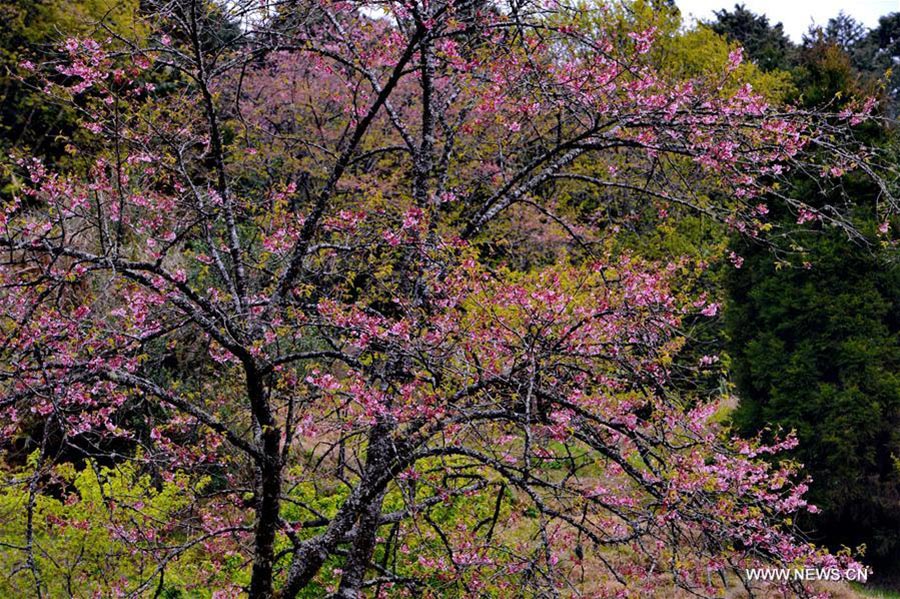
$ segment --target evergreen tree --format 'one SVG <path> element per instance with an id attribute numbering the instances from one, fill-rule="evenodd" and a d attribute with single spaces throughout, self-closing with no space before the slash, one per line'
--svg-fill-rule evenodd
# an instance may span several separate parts
<path id="1" fill-rule="evenodd" d="M 771 25 L 766 15 L 757 15 L 740 4 L 736 4 L 732 12 L 725 10 L 716 11 L 716 20 L 709 25 L 715 32 L 741 44 L 750 59 L 757 63 L 762 70 L 785 69 L 790 65 L 793 46 L 789 38 L 785 35 L 782 23 Z"/>
<path id="2" fill-rule="evenodd" d="M 727 322 L 733 378 L 741 402 L 733 417 L 740 433 L 750 435 L 769 429 L 796 430 L 800 442 L 795 455 L 812 477 L 811 499 L 823 513 L 802 524 L 813 529 L 816 539 L 833 547 L 865 545 L 868 563 L 883 567 L 900 556 L 900 481 L 896 460 L 900 453 L 900 269 L 892 264 L 889 250 L 879 247 L 875 206 L 876 189 L 858 177 L 846 176 L 844 186 L 860 229 L 868 235 L 868 243 L 851 243 L 843 231 L 823 223 L 796 225 L 797 213 L 774 207 L 769 219 L 790 231 L 791 248 L 776 260 L 767 249 L 738 242 L 735 251 L 746 257 L 743 266 L 729 277 Z M 866 77 L 856 71 L 837 40 L 822 36 L 805 44 L 793 73 L 799 92 L 795 101 L 810 106 L 828 103 L 837 108 L 849 98 L 866 95 L 874 91 Z M 793 193 L 823 211 L 838 199 L 820 192 L 816 180 L 795 180 Z M 874 126 L 860 132 L 873 144 L 886 145 L 891 131 Z"/>

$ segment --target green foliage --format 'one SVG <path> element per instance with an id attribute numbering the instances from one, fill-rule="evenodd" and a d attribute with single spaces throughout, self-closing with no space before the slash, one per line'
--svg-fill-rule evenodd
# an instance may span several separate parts
<path id="1" fill-rule="evenodd" d="M 796 214 L 775 208 L 768 218 L 784 232 L 785 241 L 774 256 L 769 250 L 738 239 L 732 248 L 746 259 L 742 269 L 731 271 L 725 282 L 728 297 L 726 316 L 731 372 L 740 402 L 732 417 L 740 433 L 751 436 L 761 431 L 796 430 L 800 444 L 794 455 L 812 477 L 811 501 L 822 509 L 822 514 L 802 524 L 831 547 L 865 545 L 867 561 L 881 567 L 900 555 L 900 546 L 893 531 L 900 525 L 899 480 L 896 458 L 900 453 L 900 325 L 900 272 L 887 248 L 880 248 L 875 236 L 877 191 L 859 175 L 844 176 L 843 186 L 850 200 L 822 195 L 816 182 L 799 176 L 790 182 L 792 195 L 818 208 L 843 203 L 872 244 L 851 243 L 844 232 L 829 226 L 795 225 Z M 880 94 L 876 71 L 862 63 L 876 64 L 870 35 L 845 14 L 832 19 L 824 30 L 811 32 L 799 49 L 792 46 L 779 27 L 737 5 L 733 12 L 720 11 L 712 29 L 744 44 L 750 58 L 764 69 L 789 69 L 795 87 L 786 99 L 801 106 L 838 110 L 850 100 Z M 872 123 L 858 129 L 870 144 L 886 147 L 894 132 Z"/>
<path id="2" fill-rule="evenodd" d="M 809 269 L 776 263 L 768 252 L 757 250 L 747 257 L 743 270 L 733 272 L 730 283 L 731 300 L 727 314 L 734 378 L 741 400 L 733 418 L 743 434 L 752 434 L 766 427 L 796 430 L 800 443 L 796 455 L 812 476 L 811 499 L 824 513 L 812 523 L 832 544 L 867 545 L 869 558 L 880 561 L 900 551 L 892 532 L 900 524 L 895 459 L 900 453 L 900 374 L 900 269 L 888 266 L 867 248 L 852 246 L 836 231 L 824 231 L 806 241 L 814 265 Z"/>
<path id="3" fill-rule="evenodd" d="M 837 43 L 821 38 L 806 45 L 798 51 L 798 62 L 793 72 L 799 96 L 791 99 L 805 106 L 817 107 L 829 104 L 833 107 L 841 106 L 845 101 L 854 98 L 862 98 L 879 94 L 875 80 L 854 69 L 850 56 Z"/>
<path id="4" fill-rule="evenodd" d="M 869 30 L 849 16 L 843 13 L 829 20 L 824 29 L 817 31 L 812 31 L 805 41 L 807 45 L 823 41 L 836 45 L 846 53 L 854 70 L 873 81 L 878 81 L 885 97 L 882 103 L 883 113 L 895 119 L 898 113 L 898 88 L 900 88 L 900 74 L 895 67 L 900 54 L 900 13 L 896 12 L 881 17 L 876 28 Z"/>
<path id="5" fill-rule="evenodd" d="M 675 80 L 715 75 L 724 71 L 728 62 L 728 55 L 743 38 L 730 36 L 729 32 L 716 27 L 702 24 L 687 29 L 679 11 L 670 3 L 657 0 L 637 0 L 626 3 L 611 3 L 608 14 L 604 15 L 604 22 L 621 21 L 618 30 L 655 28 L 657 41 L 653 49 L 653 62 L 662 74 L 670 76 Z M 755 63 L 748 61 L 739 67 L 737 75 L 726 87 L 726 91 L 734 91 L 738 86 L 748 83 L 758 92 L 773 101 L 781 100 L 792 88 L 790 75 L 762 62 Z"/>
<path id="6" fill-rule="evenodd" d="M 53 54 L 57 46 L 68 37 L 96 35 L 101 38 L 117 35 L 132 39 L 140 39 L 146 35 L 146 29 L 138 17 L 140 0 L 0 0 L 0 19 L 5 24 L 0 30 L 0 134 L 0 151 L 5 157 L 12 148 L 42 156 L 46 159 L 57 159 L 65 155 L 67 143 L 77 131 L 76 118 L 73 110 L 49 103 L 46 97 L 38 91 L 29 71 L 21 67 L 21 62 L 27 60 L 38 62 Z"/>
<path id="7" fill-rule="evenodd" d="M 36 474 L 36 453 L 25 470 L 0 474 L 0 544 L 8 549 L 0 552 L 0 597 L 24 597 L 33 595 L 36 574 L 46 597 L 80 597 L 113 596 L 122 589 L 132 590 L 147 580 L 152 590 L 159 589 L 162 597 L 208 597 L 217 572 L 227 579 L 234 573 L 211 562 L 202 544 L 186 546 L 183 551 L 174 550 L 163 581 L 156 575 L 161 546 L 176 547 L 181 534 L 174 530 L 170 538 L 158 539 L 145 535 L 161 522 L 176 522 L 182 514 L 192 508 L 194 493 L 201 491 L 208 481 L 191 481 L 185 474 L 175 474 L 170 481 L 155 481 L 126 462 L 113 468 L 101 468 L 89 461 L 82 469 L 68 463 Z M 31 482 L 45 487 L 45 491 L 35 495 L 32 516 L 34 569 L 29 567 L 26 546 Z"/>
<path id="8" fill-rule="evenodd" d="M 667 39 L 667 44 L 660 44 L 662 51 L 659 60 L 666 70 L 682 78 L 691 77 L 722 71 L 727 63 L 729 52 L 737 45 L 713 28 L 700 25 L 679 35 Z M 755 63 L 748 60 L 740 66 L 732 88 L 749 83 L 755 91 L 776 102 L 784 99 L 794 88 L 790 75 L 786 71 L 765 68 L 759 63 Z"/>
<path id="9" fill-rule="evenodd" d="M 467 596 L 464 587 L 465 579 L 448 581 L 441 578 L 441 572 L 422 565 L 421 561 L 446 559 L 445 535 L 468 537 L 488 534 L 511 542 L 524 541 L 538 532 L 537 509 L 520 519 L 516 512 L 523 512 L 526 502 L 520 502 L 501 478 L 460 458 L 422 460 L 417 467 L 431 484 L 418 484 L 413 480 L 388 487 L 381 510 L 387 515 L 413 509 L 424 515 L 420 522 L 403 521 L 382 525 L 378 534 L 388 541 L 377 546 L 371 562 L 387 566 L 399 575 L 423 580 L 422 597 L 448 597 Z M 334 518 L 349 493 L 347 486 L 335 480 L 295 484 L 282 509 L 282 516 L 286 522 L 297 523 Z M 324 565 L 319 576 L 301 591 L 300 597 L 310 599 L 332 595 L 340 581 L 343 559 L 332 555 Z M 493 483 L 485 485 L 489 492 L 467 493 L 462 490 L 481 477 Z M 297 526 L 296 536 L 303 539 L 313 537 L 322 532 L 320 526 L 305 528 Z M 456 488 L 456 492 L 436 497 L 431 486 L 439 481 L 449 489 Z M 491 585 L 482 587 L 481 597 L 507 597 Z M 487 553 L 498 564 L 511 557 L 499 548 L 495 553 Z M 458 468 L 459 472 L 452 476 L 458 482 L 450 482 L 446 477 L 448 468 Z M 590 470 L 591 464 L 583 458 L 579 466 L 584 473 Z M 282 549 L 288 546 L 288 540 L 282 537 L 279 542 Z M 286 557 L 281 565 L 290 565 Z"/>
<path id="10" fill-rule="evenodd" d="M 741 44 L 749 56 L 763 71 L 785 70 L 789 67 L 793 48 L 791 43 L 785 34 L 781 22 L 771 26 L 766 15 L 757 15 L 747 9 L 741 4 L 736 4 L 732 13 L 724 9 L 716 12 L 716 21 L 709 25 L 718 34 Z"/>

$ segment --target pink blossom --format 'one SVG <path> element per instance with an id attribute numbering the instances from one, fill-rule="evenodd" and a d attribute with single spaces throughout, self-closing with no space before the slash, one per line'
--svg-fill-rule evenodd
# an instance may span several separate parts
<path id="1" fill-rule="evenodd" d="M 708 304 L 701 310 L 701 314 L 708 317 L 712 317 L 716 316 L 718 312 L 720 307 L 718 303 L 713 302 Z"/>
<path id="2" fill-rule="evenodd" d="M 740 66 L 743 61 L 743 48 L 739 47 L 730 52 L 728 56 L 728 67 L 730 71 L 734 71 Z"/>

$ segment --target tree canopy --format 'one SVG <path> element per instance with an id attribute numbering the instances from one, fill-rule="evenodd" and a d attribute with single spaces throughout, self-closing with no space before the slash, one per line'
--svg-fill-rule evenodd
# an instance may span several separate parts
<path id="1" fill-rule="evenodd" d="M 818 589 L 799 580 L 752 580 L 748 567 L 862 568 L 853 554 L 829 551 L 804 537 L 795 523 L 809 512 L 808 483 L 789 456 L 797 434 L 733 436 L 721 417 L 732 398 L 708 382 L 719 361 L 695 335 L 723 309 L 709 259 L 724 257 L 726 234 L 762 243 L 784 236 L 797 241 L 822 230 L 861 241 L 866 235 L 845 199 L 852 180 L 879 192 L 878 218 L 890 219 L 897 209 L 879 149 L 870 143 L 876 98 L 857 93 L 826 107 L 785 103 L 792 83 L 782 74 L 745 62 L 743 50 L 705 28 L 683 34 L 676 12 L 654 3 L 583 4 L 295 0 L 284 3 L 171 0 L 142 3 L 124 30 L 109 12 L 89 32 L 72 28 L 46 56 L 17 62 L 49 110 L 65 110 L 73 129 L 64 149 L 72 161 L 23 150 L 7 166 L 14 175 L 0 211 L 0 421 L 4 595 L 332 597 L 397 597 L 719 595 L 729 589 L 811 595 Z M 836 360 L 862 360 L 875 350 L 863 342 L 840 347 Z M 707 235 L 717 240 L 712 256 L 661 251 L 668 246 L 695 249 Z M 890 415 L 892 386 L 882 381 L 876 401 Z M 866 340 L 887 343 L 888 325 L 871 325 Z M 890 306 L 882 301 L 859 318 L 886 319 Z M 831 390 L 845 402 L 876 388 Z M 890 353 L 870 365 L 879 374 L 893 367 Z"/>

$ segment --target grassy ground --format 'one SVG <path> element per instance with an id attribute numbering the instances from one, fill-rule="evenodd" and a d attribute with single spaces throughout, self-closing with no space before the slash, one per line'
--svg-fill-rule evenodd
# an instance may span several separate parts
<path id="1" fill-rule="evenodd" d="M 864 585 L 856 583 L 850 583 L 850 589 L 855 593 L 857 597 L 864 598 L 889 599 L 900 599 L 900 592 L 888 589 L 879 589 L 869 585 Z"/>

